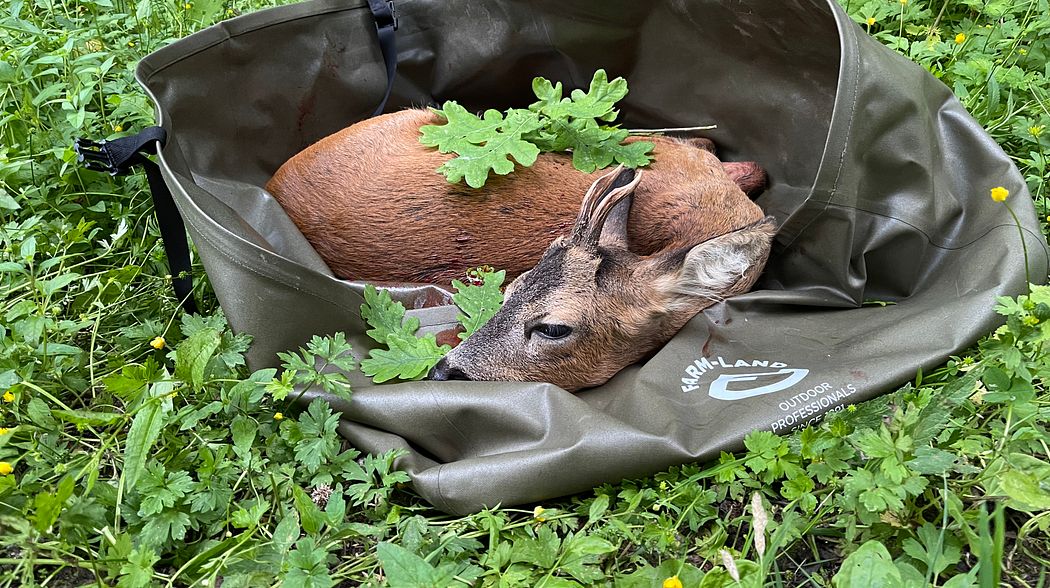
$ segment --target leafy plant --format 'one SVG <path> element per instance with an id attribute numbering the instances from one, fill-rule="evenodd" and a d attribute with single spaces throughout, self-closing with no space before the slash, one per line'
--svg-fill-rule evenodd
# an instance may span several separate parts
<path id="1" fill-rule="evenodd" d="M 1050 290 L 1035 286 L 1028 295 L 991 301 L 1006 323 L 968 350 L 885 397 L 847 409 L 786 438 L 753 432 L 739 451 L 707 464 L 690 464 L 526 508 L 494 507 L 466 517 L 442 514 L 412 494 L 397 451 L 365 456 L 338 436 L 336 411 L 312 392 L 351 393 L 344 374 L 355 368 L 345 337 L 320 337 L 283 356 L 284 370 L 250 370 L 243 364 L 248 338 L 230 332 L 205 281 L 197 293 L 205 311 L 200 317 L 181 317 L 173 300 L 143 175 L 116 177 L 76 169 L 69 146 L 75 136 L 113 137 L 153 123 L 153 109 L 132 78 L 140 56 L 219 18 L 264 5 L 205 0 L 181 2 L 87 0 L 73 4 L 13 0 L 0 13 L 0 328 L 0 586 L 259 586 L 408 585 L 415 580 L 478 587 L 592 586 L 637 587 L 870 585 L 888 579 L 900 586 L 1038 586 L 1050 552 L 1047 361 Z M 860 26 L 946 82 L 1019 166 L 1041 213 L 1046 216 L 1050 38 L 1046 2 L 855 0 L 844 4 Z M 475 310 L 463 302 L 464 321 L 481 320 L 494 306 L 497 288 L 482 278 Z M 384 326 L 389 333 L 416 332 L 403 314 Z"/>
<path id="2" fill-rule="evenodd" d="M 377 290 L 373 285 L 366 285 L 361 314 L 371 328 L 366 333 L 378 343 L 387 346 L 372 349 L 368 358 L 361 362 L 362 372 L 371 377 L 376 384 L 394 380 L 417 380 L 425 377 L 441 358 L 451 350 L 450 345 L 437 345 L 435 334 L 415 335 L 420 325 L 419 319 L 414 317 L 405 318 L 405 307 L 399 302 L 393 300 L 387 290 Z M 501 287 L 506 273 L 486 267 L 473 269 L 468 272 L 469 285 L 454 279 L 453 286 L 456 292 L 451 298 L 461 311 L 457 318 L 465 330 L 459 334 L 460 339 L 466 339 L 496 314 L 503 302 Z"/>
<path id="3" fill-rule="evenodd" d="M 532 89 L 538 100 L 525 109 L 511 108 L 504 114 L 490 108 L 479 118 L 454 101 L 446 101 L 441 109 L 431 109 L 447 121 L 442 125 L 425 125 L 420 128 L 420 142 L 441 152 L 458 154 L 437 169 L 453 184 L 463 180 L 472 188 L 482 188 L 490 173 L 506 175 L 513 171 L 515 161 L 526 168 L 532 166 L 541 152 L 571 152 L 574 167 L 586 174 L 616 163 L 631 167 L 648 165 L 653 144 L 647 141 L 624 143 L 630 132 L 608 124 L 619 115 L 614 105 L 628 93 L 627 81 L 620 77 L 609 82 L 605 70 L 600 69 L 595 72 L 587 92 L 576 89 L 567 97 L 563 97 L 563 86 L 538 77 L 533 80 Z"/>

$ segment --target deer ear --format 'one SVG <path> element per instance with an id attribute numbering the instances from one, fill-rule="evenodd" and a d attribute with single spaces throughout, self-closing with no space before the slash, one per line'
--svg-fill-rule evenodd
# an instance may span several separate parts
<path id="1" fill-rule="evenodd" d="M 621 166 L 595 180 L 584 197 L 579 215 L 573 229 L 571 240 L 574 244 L 589 247 L 597 247 L 605 223 L 613 209 L 625 198 L 630 195 L 641 180 L 643 173 L 639 170 L 634 170 Z"/>
<path id="2" fill-rule="evenodd" d="M 633 198 L 632 196 L 628 195 L 613 208 L 606 219 L 599 242 L 599 245 L 607 249 L 628 250 L 627 229 L 627 225 Z"/>
<path id="3" fill-rule="evenodd" d="M 654 255 L 650 259 L 657 276 L 653 283 L 669 297 L 671 310 L 682 305 L 695 308 L 699 303 L 700 309 L 734 294 L 745 292 L 754 284 L 768 257 L 772 238 L 776 229 L 773 218 L 767 217 L 761 221 L 690 247 L 685 247 Z"/>

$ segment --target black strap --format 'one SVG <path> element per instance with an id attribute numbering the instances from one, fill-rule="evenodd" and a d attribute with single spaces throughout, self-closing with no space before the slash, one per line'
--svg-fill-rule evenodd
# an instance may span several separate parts
<path id="1" fill-rule="evenodd" d="M 396 75 L 397 63 L 397 52 L 394 32 L 398 29 L 398 21 L 392 0 L 368 0 L 368 6 L 373 15 L 376 24 L 379 44 L 383 59 L 386 66 L 387 84 L 384 96 L 372 116 L 377 116 L 383 113 L 391 92 Z"/>
<path id="2" fill-rule="evenodd" d="M 166 133 L 162 127 L 152 126 L 135 135 L 109 141 L 94 141 L 82 138 L 76 140 L 74 147 L 79 161 L 85 168 L 117 175 L 127 174 L 136 164 L 142 166 L 146 174 L 172 278 L 173 289 L 183 308 L 190 313 L 198 312 L 192 293 L 192 280 L 189 247 L 184 223 L 157 164 L 148 158 L 145 154 L 157 154 L 166 141 Z M 368 6 L 375 19 L 379 45 L 386 66 L 387 84 L 384 95 L 373 116 L 382 114 L 391 93 L 397 66 L 397 52 L 394 32 L 399 28 L 393 0 L 368 0 Z"/>
<path id="3" fill-rule="evenodd" d="M 198 312 L 192 293 L 192 278 L 189 246 L 184 224 L 171 193 L 163 179 L 158 165 L 145 155 L 156 154 L 166 141 L 166 133 L 162 127 L 152 126 L 135 135 L 109 141 L 93 141 L 85 139 L 77 139 L 74 146 L 79 162 L 88 169 L 107 172 L 113 175 L 128 174 L 134 166 L 141 165 L 146 173 L 156 216 L 169 266 L 174 292 L 185 311 L 194 314 Z"/>

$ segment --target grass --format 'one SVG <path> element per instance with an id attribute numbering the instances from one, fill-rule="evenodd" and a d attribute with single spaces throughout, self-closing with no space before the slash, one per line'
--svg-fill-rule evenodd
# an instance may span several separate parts
<path id="1" fill-rule="evenodd" d="M 210 293 L 201 318 L 176 313 L 143 175 L 116 178 L 77 170 L 70 147 L 75 136 L 111 136 L 152 124 L 152 108 L 131 79 L 140 56 L 219 19 L 259 7 L 256 2 L 89 0 L 68 3 L 8 1 L 0 13 L 0 245 L 0 540 L 0 586 L 336 586 L 679 586 L 1044 586 L 1050 558 L 1050 436 L 1046 429 L 1050 289 L 1035 287 L 1029 296 L 988 302 L 1008 319 L 1003 329 L 910 386 L 784 439 L 761 431 L 748 436 L 746 451 L 711 464 L 689 465 L 528 509 L 502 508 L 463 517 L 444 516 L 416 498 L 392 465 L 395 455 L 363 456 L 341 443 L 328 405 L 316 402 L 298 416 L 289 408 L 291 379 L 270 369 L 248 374 L 241 358 L 250 341 L 229 332 Z M 1048 213 L 1046 156 L 1050 118 L 1050 12 L 1046 0 L 844 1 L 855 19 L 880 41 L 918 62 L 950 86 L 1023 171 L 1042 217 Z M 342 384 L 310 371 L 316 357 L 338 362 L 345 342 L 332 337 L 284 359 L 300 380 L 336 389 Z"/>

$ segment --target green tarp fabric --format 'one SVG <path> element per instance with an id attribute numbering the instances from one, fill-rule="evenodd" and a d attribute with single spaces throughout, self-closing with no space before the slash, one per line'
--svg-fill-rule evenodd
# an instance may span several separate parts
<path id="1" fill-rule="evenodd" d="M 534 75 L 583 87 L 598 67 L 628 78 L 631 89 L 622 110 L 626 128 L 658 128 L 718 124 L 710 133 L 725 160 L 755 160 L 767 169 L 772 184 L 757 202 L 782 225 L 766 270 L 755 291 L 707 309 L 653 356 L 621 372 L 606 385 L 573 395 L 543 383 L 419 382 L 374 386 L 355 374 L 353 401 L 330 400 L 344 416 L 339 431 L 357 447 L 367 451 L 408 450 L 401 462 L 420 495 L 450 514 L 539 501 L 735 450 L 751 430 L 791 431 L 844 406 L 884 393 L 965 347 L 995 327 L 994 297 L 1023 292 L 1025 277 L 1021 238 L 1005 207 L 988 198 L 991 187 L 1005 186 L 1022 223 L 1033 281 L 1047 276 L 1047 252 L 1024 181 L 1010 161 L 944 86 L 925 71 L 863 34 L 832 0 L 628 1 L 397 0 L 399 73 L 388 110 L 455 100 L 473 109 L 527 105 Z M 362 285 L 337 280 L 262 186 L 282 162 L 305 146 L 372 113 L 387 83 L 371 15 L 361 0 L 318 0 L 243 16 L 183 39 L 143 59 L 137 73 L 171 139 L 161 154 L 162 169 L 232 328 L 255 336 L 248 360 L 253 368 L 277 365 L 276 352 L 302 345 L 311 335 L 345 331 L 360 355 L 370 348 L 359 314 Z M 439 287 L 405 285 L 393 291 L 431 331 L 454 323 L 454 307 L 420 307 L 443 296 Z M 405 242 L 422 238 L 406 223 Z"/>

